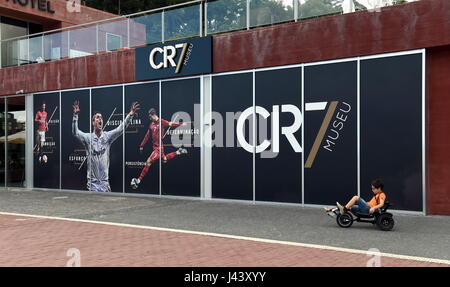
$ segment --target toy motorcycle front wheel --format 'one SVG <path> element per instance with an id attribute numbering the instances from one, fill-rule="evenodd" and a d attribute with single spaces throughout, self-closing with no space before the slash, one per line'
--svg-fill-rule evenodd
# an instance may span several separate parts
<path id="1" fill-rule="evenodd" d="M 343 228 L 347 228 L 351 227 L 353 223 L 353 219 L 351 215 L 349 213 L 345 213 L 343 214 L 339 214 L 336 219 L 338 225 Z"/>

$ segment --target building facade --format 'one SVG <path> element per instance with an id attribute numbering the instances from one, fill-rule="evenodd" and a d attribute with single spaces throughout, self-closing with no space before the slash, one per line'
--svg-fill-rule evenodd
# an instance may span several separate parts
<path id="1" fill-rule="evenodd" d="M 354 194 L 370 197 L 370 180 L 381 177 L 395 209 L 426 214 L 450 215 L 450 186 L 445 180 L 450 158 L 447 140 L 450 123 L 447 114 L 450 66 L 450 2 L 443 0 L 423 0 L 371 11 L 363 11 L 295 21 L 208 36 L 213 21 L 200 21 L 199 35 L 175 42 L 176 34 L 167 32 L 174 9 L 155 13 L 142 20 L 116 20 L 75 30 L 62 30 L 48 41 L 45 35 L 39 35 L 38 42 L 43 48 L 15 57 L 10 55 L 21 55 L 19 41 L 5 57 L 8 64 L 0 69 L 2 120 L 2 168 L 0 182 L 5 188 L 14 187 L 65 190 L 108 191 L 122 193 L 281 203 L 320 206 L 346 200 Z M 42 150 L 38 149 L 36 116 L 44 102 L 46 106 L 48 128 Z M 213 4 L 201 3 L 182 15 L 197 12 L 201 19 L 211 17 Z M 159 28 L 163 31 L 160 39 L 149 41 L 149 30 Z M 148 112 L 152 107 L 160 118 L 152 124 Z M 134 102 L 139 102 L 141 110 L 128 116 Z M 160 27 L 151 21 L 160 13 L 162 19 Z M 164 125 L 164 120 L 175 123 L 159 130 L 155 124 Z M 102 115 L 100 125 L 94 118 Z M 30 36 L 25 45 L 33 45 Z"/>

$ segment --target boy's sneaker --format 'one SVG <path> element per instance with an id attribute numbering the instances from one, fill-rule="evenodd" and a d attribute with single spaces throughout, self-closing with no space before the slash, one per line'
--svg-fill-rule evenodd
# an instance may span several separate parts
<path id="1" fill-rule="evenodd" d="M 347 210 L 344 205 L 343 207 L 339 202 L 336 202 L 337 207 L 339 208 L 340 214 L 344 214 Z"/>
<path id="2" fill-rule="evenodd" d="M 324 211 L 326 212 L 330 212 L 334 209 L 332 208 L 330 208 L 324 207 Z"/>

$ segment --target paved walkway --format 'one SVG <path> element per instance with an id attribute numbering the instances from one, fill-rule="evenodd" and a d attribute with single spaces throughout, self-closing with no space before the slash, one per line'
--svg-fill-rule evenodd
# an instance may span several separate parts
<path id="1" fill-rule="evenodd" d="M 218 235 L 199 234 L 186 232 L 172 231 L 140 226 L 129 226 L 73 220 L 0 214 L 0 266 L 173 266 L 194 267 L 219 266 L 224 267 L 231 266 L 235 267 L 308 266 L 367 266 L 369 260 L 384 267 L 393 266 L 450 266 L 450 265 L 380 256 L 380 257 L 370 256 L 366 254 L 301 246 L 294 243 L 285 243 Z"/>
<path id="2" fill-rule="evenodd" d="M 392 232 L 382 232 L 370 224 L 356 223 L 349 229 L 338 228 L 335 220 L 325 215 L 321 209 L 297 206 L 256 204 L 245 202 L 232 202 L 151 197 L 125 197 L 115 195 L 46 191 L 0 190 L 0 266 L 66 266 L 68 261 L 72 264 L 78 249 L 81 254 L 81 266 L 285 266 L 366 266 L 368 259 L 377 264 L 377 257 L 367 255 L 367 250 L 376 249 L 382 251 L 381 266 L 422 266 L 431 263 L 450 263 L 450 217 L 442 217 L 395 214 L 395 226 Z M 32 215 L 32 217 L 24 217 L 19 215 Z"/>

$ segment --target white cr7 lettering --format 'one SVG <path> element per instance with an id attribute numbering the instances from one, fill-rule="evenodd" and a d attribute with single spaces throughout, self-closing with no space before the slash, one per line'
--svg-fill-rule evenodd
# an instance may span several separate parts
<path id="1" fill-rule="evenodd" d="M 172 45 L 161 47 L 157 47 L 151 50 L 149 57 L 149 62 L 152 68 L 157 70 L 163 68 L 172 67 L 176 67 L 177 65 L 174 60 L 177 54 L 177 49 L 179 49 L 183 48 L 185 44 L 181 43 L 182 44 L 177 44 L 173 46 Z M 163 58 L 161 62 L 157 63 L 155 63 L 155 57 L 157 53 L 163 54 Z"/>
<path id="2" fill-rule="evenodd" d="M 272 114 L 264 108 L 259 106 L 254 107 L 250 107 L 243 111 L 238 119 L 236 129 L 237 139 L 241 147 L 252 154 L 253 150 L 253 146 L 245 140 L 245 122 L 254 112 L 266 119 L 272 115 L 272 142 L 266 139 L 254 148 L 256 153 L 261 153 L 267 150 L 272 144 L 272 153 L 279 153 L 279 144 L 280 140 L 279 136 L 280 126 L 279 128 L 280 106 L 274 105 L 272 108 Z M 287 127 L 281 127 L 281 134 L 285 136 L 295 152 L 299 153 L 303 152 L 303 148 L 297 140 L 294 135 L 300 128 L 303 122 L 303 114 L 297 106 L 290 104 L 281 105 L 281 113 L 291 113 L 294 117 L 294 121 L 292 125 Z M 319 102 L 315 103 L 305 103 L 305 111 L 314 111 L 325 110 L 327 102 Z"/>

